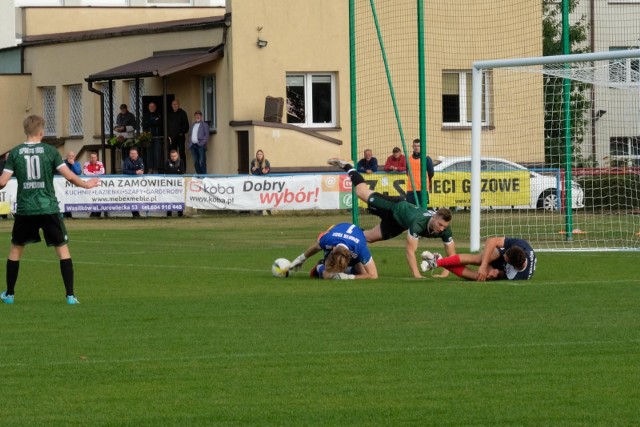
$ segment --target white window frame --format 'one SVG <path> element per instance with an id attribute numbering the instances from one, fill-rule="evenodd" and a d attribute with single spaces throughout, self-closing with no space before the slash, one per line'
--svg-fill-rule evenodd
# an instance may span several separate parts
<path id="1" fill-rule="evenodd" d="M 445 122 L 442 116 L 442 127 L 471 127 L 472 123 L 471 110 L 471 102 L 472 92 L 467 90 L 467 87 L 471 88 L 471 84 L 467 85 L 467 81 L 470 83 L 472 79 L 472 70 L 466 70 L 458 71 L 442 70 L 442 79 L 444 83 L 444 74 L 453 74 L 458 75 L 459 116 L 460 120 L 457 122 Z M 483 70 L 483 97 L 482 126 L 489 126 L 490 122 L 490 116 L 491 94 L 492 90 L 491 83 L 491 73 Z M 442 109 L 445 109 L 443 104 Z M 467 116 L 469 119 L 467 122 Z"/>
<path id="2" fill-rule="evenodd" d="M 109 82 L 105 81 L 100 84 L 99 90 L 104 93 L 103 102 L 103 106 L 105 114 L 104 121 L 104 129 L 101 131 L 108 135 L 112 134 L 111 121 L 110 116 L 112 119 L 113 126 L 115 126 L 117 114 L 116 110 L 117 108 L 116 106 L 117 102 L 115 99 L 115 81 L 111 81 L 111 87 L 109 87 Z M 109 103 L 109 94 L 110 90 L 114 95 L 113 101 L 114 103 L 114 107 L 115 108 L 111 109 Z"/>
<path id="3" fill-rule="evenodd" d="M 609 73 L 609 81 L 613 83 L 626 83 L 628 84 L 633 83 L 634 86 L 640 86 L 640 58 L 625 58 L 623 59 L 616 59 L 610 61 L 610 67 L 614 67 L 616 63 L 617 64 L 621 64 L 624 68 L 625 73 L 624 76 L 624 80 L 615 80 L 611 79 L 611 73 Z M 609 51 L 620 51 L 632 49 L 636 49 L 638 47 L 613 47 L 613 46 L 609 48 Z M 635 75 L 631 73 L 635 71 Z M 636 69 L 634 71 L 634 64 Z M 640 0 L 637 1 L 640 3 Z"/>
<path id="4" fill-rule="evenodd" d="M 146 3 L 147 7 L 166 7 L 189 6 L 193 6 L 193 0 L 185 0 L 181 1 L 177 0 L 166 1 L 158 0 L 155 1 L 151 0 L 147 0 Z"/>
<path id="5" fill-rule="evenodd" d="M 108 6 L 116 6 L 123 7 L 130 6 L 130 0 L 80 0 L 80 6 L 95 6 L 99 7 Z"/>
<path id="6" fill-rule="evenodd" d="M 332 72 L 287 72 L 285 77 L 296 76 L 302 76 L 304 81 L 305 103 L 305 123 L 290 123 L 290 124 L 302 127 L 315 128 L 333 128 L 337 126 L 337 104 L 336 81 L 336 73 Z M 313 105 L 312 98 L 313 98 L 311 81 L 314 76 L 330 77 L 331 93 L 331 121 L 327 123 L 313 123 Z M 285 111 L 285 116 L 288 116 L 287 111 Z"/>
<path id="7" fill-rule="evenodd" d="M 45 123 L 44 135 L 48 137 L 55 137 L 57 134 L 56 128 L 57 112 L 56 86 L 47 86 L 41 88 L 43 107 L 43 116 Z"/>
<path id="8" fill-rule="evenodd" d="M 68 109 L 68 129 L 69 135 L 77 136 L 83 134 L 83 122 L 82 99 L 82 85 L 67 85 Z"/>
<path id="9" fill-rule="evenodd" d="M 128 107 L 128 111 L 130 112 L 135 116 L 137 124 L 138 124 L 137 129 L 139 129 L 142 122 L 141 118 L 145 112 L 143 101 L 143 98 L 145 94 L 145 80 L 140 78 L 139 91 L 139 97 L 136 103 L 135 92 L 136 84 L 136 80 L 126 80 L 127 88 L 129 96 Z M 138 113 L 138 108 L 139 110 L 139 114 Z M 140 115 L 141 117 L 137 117 Z"/>
<path id="10" fill-rule="evenodd" d="M 14 0 L 14 7 L 25 7 L 46 6 L 63 6 L 63 0 Z"/>
<path id="11" fill-rule="evenodd" d="M 609 146 L 610 156 L 612 160 L 623 161 L 629 166 L 636 166 L 640 165 L 640 143 L 637 137 L 611 137 Z M 624 154 L 616 154 L 612 149 L 612 143 L 624 147 Z M 639 154 L 632 154 L 634 153 L 639 153 Z"/>
<path id="12" fill-rule="evenodd" d="M 209 124 L 210 131 L 215 131 L 217 128 L 217 103 L 216 80 L 216 75 L 206 75 L 201 77 L 200 87 L 201 93 L 201 110 L 203 114 L 203 120 Z M 207 84 L 210 80 L 211 85 Z M 208 89 L 212 89 L 209 93 Z"/>

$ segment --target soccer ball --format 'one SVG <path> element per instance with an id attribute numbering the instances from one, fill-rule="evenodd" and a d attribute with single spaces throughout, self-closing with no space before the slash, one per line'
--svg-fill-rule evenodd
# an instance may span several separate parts
<path id="1" fill-rule="evenodd" d="M 273 262 L 271 270 L 274 277 L 282 278 L 284 277 L 288 277 L 289 271 L 290 261 L 284 258 L 278 258 Z"/>

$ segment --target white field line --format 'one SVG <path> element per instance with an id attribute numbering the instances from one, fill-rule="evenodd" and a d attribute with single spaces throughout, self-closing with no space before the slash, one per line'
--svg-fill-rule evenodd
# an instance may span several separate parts
<path id="1" fill-rule="evenodd" d="M 85 363 L 90 364 L 127 364 L 165 362 L 184 362 L 214 360 L 229 360 L 254 358 L 258 359 L 269 358 L 282 358 L 302 356 L 330 356 L 405 353 L 423 353 L 427 354 L 436 352 L 482 350 L 489 349 L 546 348 L 578 346 L 587 347 L 640 344 L 640 340 L 630 340 L 626 341 L 591 341 L 526 343 L 504 344 L 483 344 L 464 346 L 415 347 L 397 348 L 316 351 L 270 352 L 228 353 L 224 354 L 194 355 L 173 358 L 169 357 L 150 358 L 96 359 L 86 356 L 79 356 L 77 360 L 31 362 L 27 363 L 0 363 L 0 368 L 9 368 L 33 366 L 65 366 Z"/>

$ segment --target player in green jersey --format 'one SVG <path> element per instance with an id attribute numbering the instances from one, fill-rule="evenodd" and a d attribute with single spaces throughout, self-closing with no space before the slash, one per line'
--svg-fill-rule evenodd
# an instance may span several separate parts
<path id="1" fill-rule="evenodd" d="M 4 188 L 13 175 L 18 181 L 17 204 L 10 248 L 6 266 L 6 275 L 7 289 L 0 295 L 0 299 L 5 303 L 10 304 L 14 303 L 14 292 L 19 270 L 19 262 L 26 244 L 41 242 L 39 230 L 42 229 L 46 244 L 55 248 L 60 261 L 60 268 L 66 292 L 66 300 L 68 304 L 77 304 L 78 301 L 74 295 L 74 276 L 72 259 L 68 247 L 67 232 L 60 214 L 53 183 L 54 170 L 57 170 L 62 176 L 75 185 L 87 189 L 100 185 L 100 180 L 96 178 L 85 181 L 67 167 L 56 149 L 50 145 L 41 143 L 44 133 L 44 119 L 36 115 L 30 115 L 23 122 L 24 131 L 27 137 L 27 142 L 21 144 L 10 151 L 7 162 L 0 178 L 0 189 Z"/>
<path id="2" fill-rule="evenodd" d="M 332 158 L 328 160 L 328 164 L 341 168 L 347 172 L 356 191 L 357 197 L 368 204 L 369 210 L 375 215 L 381 218 L 381 222 L 373 228 L 365 231 L 367 242 L 371 243 L 392 238 L 407 230 L 407 238 L 405 247 L 407 261 L 414 278 L 422 278 L 418 265 L 416 254 L 418 247 L 418 241 L 419 237 L 440 238 L 443 242 L 447 256 L 455 255 L 455 246 L 450 228 L 451 214 L 448 209 L 442 208 L 435 212 L 431 210 L 419 207 L 400 199 L 385 196 L 370 189 L 362 177 L 353 167 L 350 163 L 344 160 Z"/>

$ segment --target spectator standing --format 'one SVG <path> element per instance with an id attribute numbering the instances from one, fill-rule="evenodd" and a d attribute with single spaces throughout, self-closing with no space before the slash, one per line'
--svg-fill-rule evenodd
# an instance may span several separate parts
<path id="1" fill-rule="evenodd" d="M 207 174 L 206 156 L 207 144 L 209 137 L 209 127 L 207 123 L 202 120 L 202 115 L 201 111 L 196 111 L 194 114 L 194 120 L 190 132 L 189 147 L 193 160 L 196 174 L 203 175 Z"/>
<path id="2" fill-rule="evenodd" d="M 407 168 L 406 165 L 406 158 L 399 147 L 394 147 L 392 151 L 392 155 L 387 158 L 384 168 L 385 172 L 406 172 Z"/>
<path id="3" fill-rule="evenodd" d="M 144 175 L 144 164 L 142 160 L 139 156 L 138 150 L 136 147 L 132 147 L 129 151 L 129 157 L 126 158 L 123 163 L 122 173 L 126 175 Z M 132 211 L 132 216 L 135 218 L 140 217 L 139 211 Z"/>
<path id="4" fill-rule="evenodd" d="M 185 169 L 183 160 L 179 158 L 179 153 L 175 150 L 171 150 L 168 159 L 165 164 L 165 173 L 170 175 L 174 174 L 178 175 L 182 175 L 185 173 Z M 178 211 L 177 213 L 179 217 L 183 217 L 183 211 Z M 167 216 L 170 217 L 172 216 L 172 211 L 167 211 Z"/>
<path id="5" fill-rule="evenodd" d="M 255 158 L 251 161 L 250 168 L 250 175 L 265 175 L 269 174 L 270 170 L 270 163 L 265 157 L 263 150 L 257 150 Z M 265 212 L 269 215 L 271 215 L 271 210 L 265 210 L 264 212 L 258 211 L 257 214 L 260 215 Z"/>
<path id="6" fill-rule="evenodd" d="M 116 132 L 116 136 L 122 136 L 129 139 L 134 137 L 134 133 L 138 128 L 137 120 L 133 114 L 129 111 L 126 104 L 121 104 L 119 110 L 120 108 L 120 112 L 116 118 L 116 124 L 114 130 Z"/>
<path id="7" fill-rule="evenodd" d="M 157 172 L 161 165 L 162 153 L 162 137 L 163 133 L 162 128 L 162 116 L 157 110 L 157 106 L 154 102 L 150 102 L 148 106 L 148 110 L 143 117 L 143 131 L 151 133 L 152 137 L 151 145 L 149 148 L 147 156 L 147 165 L 150 172 Z"/>
<path id="8" fill-rule="evenodd" d="M 82 171 L 82 168 L 79 162 L 75 160 L 76 156 L 75 152 L 69 151 L 66 155 L 64 162 L 67 167 L 76 175 L 81 175 Z M 64 212 L 64 218 L 72 218 L 72 212 Z"/>
<path id="9" fill-rule="evenodd" d="M 85 162 L 82 170 L 82 174 L 91 176 L 95 176 L 104 175 L 105 171 L 104 164 L 98 160 L 98 153 L 95 151 L 91 151 L 89 161 Z M 101 217 L 101 212 L 97 211 L 95 212 L 91 212 L 90 217 Z M 108 215 L 105 211 L 105 217 Z"/>
<path id="10" fill-rule="evenodd" d="M 357 171 L 361 173 L 373 173 L 377 172 L 378 168 L 378 162 L 376 157 L 373 157 L 372 150 L 370 149 L 364 149 L 364 158 L 360 160 L 357 164 Z"/>
<path id="11" fill-rule="evenodd" d="M 42 229 L 47 246 L 54 246 L 59 259 L 61 276 L 65 287 L 67 304 L 78 304 L 74 291 L 74 275 L 73 264 L 68 246 L 68 237 L 59 209 L 53 182 L 54 171 L 56 170 L 68 181 L 77 186 L 88 189 L 101 185 L 99 179 L 93 178 L 85 181 L 68 169 L 57 150 L 50 145 L 43 143 L 45 121 L 41 116 L 30 115 L 23 122 L 23 128 L 28 140 L 14 148 L 9 156 L 0 180 L 0 189 L 4 188 L 14 174 L 17 181 L 17 206 L 12 233 L 10 250 L 6 264 L 6 290 L 0 294 L 0 300 L 6 304 L 13 304 L 15 287 L 19 273 L 20 261 L 26 244 L 41 242 L 40 229 Z M 36 174 L 33 169 L 34 164 L 39 166 Z"/>
<path id="12" fill-rule="evenodd" d="M 251 161 L 250 168 L 250 175 L 267 175 L 270 171 L 270 162 L 265 157 L 263 150 L 257 150 L 255 158 Z"/>
<path id="13" fill-rule="evenodd" d="M 418 200 L 414 197 L 413 191 L 414 187 L 411 181 L 410 177 L 408 177 L 407 184 L 407 194 L 406 201 L 412 204 L 422 206 L 421 191 L 422 188 L 421 183 L 421 143 L 420 139 L 415 139 L 412 144 L 413 152 L 408 161 L 411 167 L 411 175 L 415 184 L 415 190 L 417 194 Z M 427 186 L 427 190 L 431 191 L 431 181 L 434 175 L 434 168 L 432 159 L 428 156 L 426 156 Z"/>
<path id="14" fill-rule="evenodd" d="M 186 160 L 185 143 L 185 136 L 189 131 L 190 128 L 187 114 L 184 110 L 180 108 L 180 100 L 174 99 L 171 104 L 172 109 L 168 112 L 167 119 L 167 131 L 170 144 L 169 150 L 176 149 L 179 153 L 181 159 Z"/>

